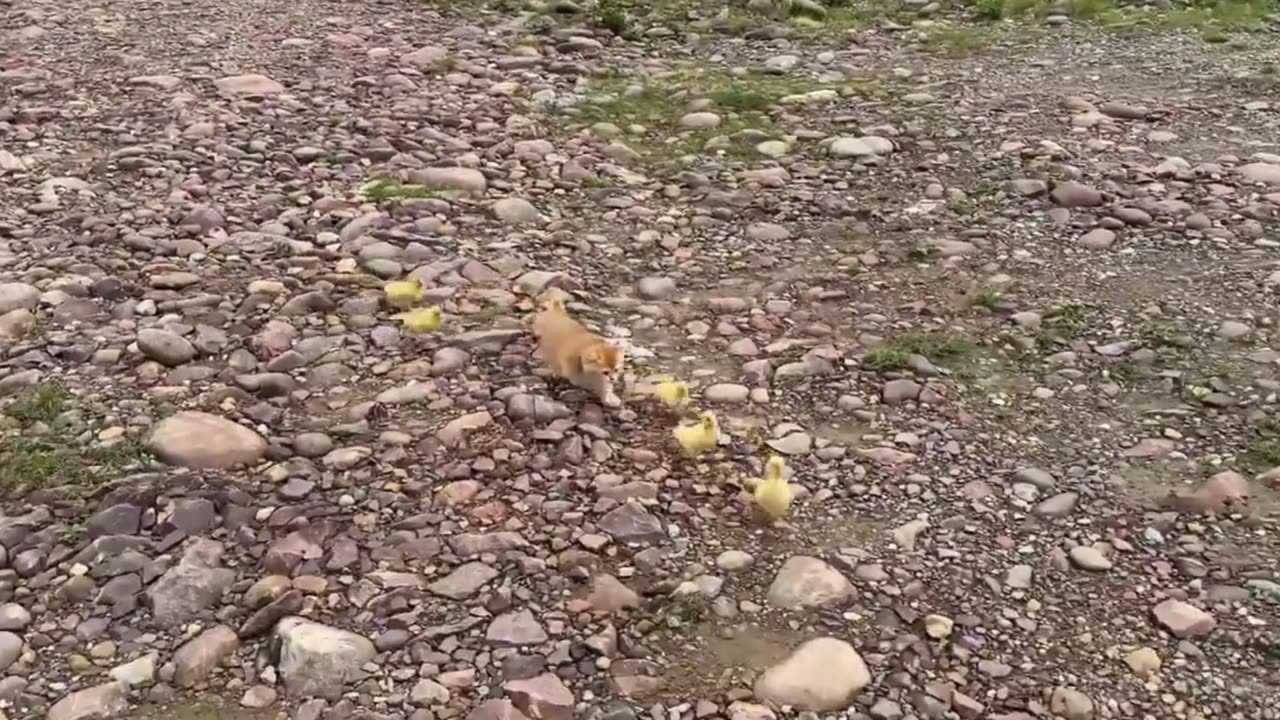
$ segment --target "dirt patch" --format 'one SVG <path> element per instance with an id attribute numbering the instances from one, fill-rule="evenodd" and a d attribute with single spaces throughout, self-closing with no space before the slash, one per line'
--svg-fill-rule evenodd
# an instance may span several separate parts
<path id="1" fill-rule="evenodd" d="M 242 708 L 238 703 L 215 697 L 205 697 L 196 702 L 179 702 L 171 704 L 148 704 L 135 709 L 130 715 L 131 720 L 284 720 L 289 716 L 284 710 Z"/>
<path id="2" fill-rule="evenodd" d="M 714 623 L 703 623 L 695 628 L 683 642 L 668 648 L 669 660 L 659 695 L 675 698 L 689 697 L 711 687 L 724 691 L 737 687 L 750 687 L 762 671 L 786 658 L 792 649 L 809 637 L 804 633 L 752 624 L 727 626 Z"/>

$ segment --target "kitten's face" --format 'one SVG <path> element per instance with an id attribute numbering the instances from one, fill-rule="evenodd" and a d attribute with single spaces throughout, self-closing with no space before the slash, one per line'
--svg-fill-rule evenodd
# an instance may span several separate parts
<path id="1" fill-rule="evenodd" d="M 601 343 L 591 348 L 586 355 L 584 365 L 588 366 L 591 371 L 600 373 L 607 377 L 612 377 L 621 367 L 623 354 L 621 348 L 608 343 Z"/>

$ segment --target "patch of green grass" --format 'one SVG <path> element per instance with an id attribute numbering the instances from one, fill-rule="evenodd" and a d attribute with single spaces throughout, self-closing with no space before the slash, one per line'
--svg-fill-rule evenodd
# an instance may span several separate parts
<path id="1" fill-rule="evenodd" d="M 630 10 L 627 4 L 620 0 L 596 0 L 595 9 L 595 16 L 598 24 L 618 36 L 625 36 L 631 30 Z"/>
<path id="2" fill-rule="evenodd" d="M 1280 6 L 1273 0 L 1208 0 L 1175 7 L 1167 11 L 1153 14 L 1153 24 L 1166 27 L 1199 30 L 1203 33 L 1220 34 L 1258 29 L 1269 15 L 1280 12 Z"/>
<path id="3" fill-rule="evenodd" d="M 442 193 L 439 189 L 423 185 L 403 184 L 388 178 L 381 178 L 368 183 L 361 188 L 362 194 L 368 199 L 374 202 L 393 202 L 408 199 L 434 198 L 441 197 Z"/>
<path id="4" fill-rule="evenodd" d="M 1042 325 L 1035 338 L 1037 346 L 1043 351 L 1053 351 L 1059 343 L 1071 341 L 1081 336 L 1087 328 L 1090 306 L 1084 303 L 1068 302 L 1052 309 L 1044 316 Z"/>
<path id="5" fill-rule="evenodd" d="M 674 616 L 683 624 L 690 625 L 695 625 L 707 618 L 709 608 L 704 596 L 694 594 L 677 599 Z"/>
<path id="6" fill-rule="evenodd" d="M 991 21 L 1003 19 L 1005 17 L 1006 7 L 1008 4 L 1007 0 L 974 0 L 972 3 L 972 8 L 976 17 L 981 20 Z"/>
<path id="7" fill-rule="evenodd" d="M 1245 448 L 1242 459 L 1245 465 L 1253 472 L 1265 472 L 1276 467 L 1280 467 L 1280 438 L 1274 437 L 1265 437 L 1256 439 Z"/>
<path id="8" fill-rule="evenodd" d="M 72 451 L 56 437 L 31 437 L 13 436 L 0 443 L 0 498 L 20 498 L 32 491 L 58 486 L 78 484 L 85 478 L 85 468 Z"/>
<path id="9" fill-rule="evenodd" d="M 939 250 L 936 246 L 924 244 L 919 244 L 912 247 L 908 252 L 908 258 L 917 261 L 923 261 L 928 260 L 938 254 Z"/>
<path id="10" fill-rule="evenodd" d="M 863 360 L 863 365 L 877 371 L 901 370 L 907 367 L 911 354 L 894 347 L 878 347 L 870 350 Z"/>
<path id="11" fill-rule="evenodd" d="M 575 109 L 576 122 L 591 125 L 607 123 L 625 130 L 638 125 L 644 132 L 628 132 L 618 139 L 637 152 L 647 161 L 668 161 L 702 152 L 722 152 L 731 156 L 751 156 L 757 143 L 783 135 L 769 112 L 781 98 L 821 89 L 856 92 L 853 88 L 824 85 L 804 79 L 760 73 L 733 74 L 695 69 L 687 69 L 644 81 L 620 76 L 601 78 L 593 83 L 586 100 Z M 706 102 L 702 111 L 715 113 L 720 118 L 718 126 L 708 128 L 685 128 L 680 126 L 680 119 L 693 110 L 699 100 Z"/>
<path id="12" fill-rule="evenodd" d="M 1196 0 L 1179 4 L 1167 10 L 1127 7 L 1113 0 L 1070 0 L 1064 4 L 1051 3 L 1046 0 L 970 0 L 972 15 L 979 20 L 989 21 L 1025 17 L 1044 18 L 1054 9 L 1063 12 L 1074 20 L 1092 22 L 1111 30 L 1126 30 L 1142 26 L 1192 30 L 1198 30 L 1208 42 L 1225 41 L 1229 33 L 1258 29 L 1268 15 L 1277 12 L 1276 0 Z"/>
<path id="13" fill-rule="evenodd" d="M 63 414 L 72 409 L 69 394 L 60 385 L 45 385 L 35 389 L 11 405 L 5 412 L 21 425 L 17 430 L 0 438 L 0 498 L 8 499 L 19 498 L 37 490 L 63 489 L 72 494 L 92 489 L 116 477 L 127 467 L 141 463 L 150 458 L 150 452 L 138 437 L 129 436 L 111 445 L 85 447 L 70 429 L 57 421 Z M 37 430 L 38 425 L 48 426 L 46 431 Z"/>
<path id="14" fill-rule="evenodd" d="M 77 524 L 66 525 L 59 529 L 58 534 L 58 539 L 60 543 L 68 545 L 73 545 L 77 544 L 83 535 L 86 529 L 84 525 L 76 523 Z"/>
<path id="15" fill-rule="evenodd" d="M 992 290 L 982 290 L 975 294 L 971 302 L 972 305 L 982 307 L 989 309 L 994 309 L 1000 302 L 1003 299 L 1004 295 L 998 291 Z"/>
<path id="16" fill-rule="evenodd" d="M 886 342 L 882 345 L 871 349 L 863 359 L 863 365 L 876 371 L 897 370 L 907 368 L 911 355 L 920 355 L 935 363 L 952 363 L 971 358 L 977 351 L 977 345 L 969 339 L 949 333 L 941 332 L 918 332 L 900 336 Z"/>
<path id="17" fill-rule="evenodd" d="M 51 382 L 40 385 L 32 392 L 22 397 L 6 408 L 5 413 L 23 425 L 30 425 L 38 422 L 51 426 L 59 416 L 69 409 L 70 394 L 62 384 Z"/>
<path id="18" fill-rule="evenodd" d="M 930 29 L 922 38 L 922 43 L 929 47 L 940 51 L 947 55 L 958 56 L 966 55 L 986 47 L 992 43 L 994 36 L 990 30 L 980 27 L 940 25 Z"/>

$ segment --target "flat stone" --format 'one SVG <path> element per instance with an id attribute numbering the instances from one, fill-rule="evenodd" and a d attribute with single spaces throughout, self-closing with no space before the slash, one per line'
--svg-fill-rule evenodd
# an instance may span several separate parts
<path id="1" fill-rule="evenodd" d="M 1107 571 L 1113 567 L 1113 563 L 1094 547 L 1081 545 L 1072 548 L 1069 552 L 1069 557 L 1073 564 L 1082 569 L 1098 572 Z"/>
<path id="2" fill-rule="evenodd" d="M 364 636 L 292 616 L 281 619 L 274 631 L 280 647 L 277 668 L 287 690 L 292 694 L 303 696 L 313 696 L 335 701 L 341 697 L 346 685 L 364 678 L 363 666 L 375 657 L 376 649 L 371 641 Z"/>
<path id="3" fill-rule="evenodd" d="M 1144 678 L 1157 673 L 1160 669 L 1162 663 L 1159 654 L 1152 648 L 1144 646 L 1136 649 L 1127 654 L 1124 659 L 1126 664 L 1134 674 Z"/>
<path id="4" fill-rule="evenodd" d="M 473 194 L 483 194 L 487 189 L 487 179 L 479 170 L 461 167 L 434 167 L 410 171 L 409 178 L 411 183 L 439 189 L 462 191 Z"/>
<path id="5" fill-rule="evenodd" d="M 1094 713 L 1094 703 L 1087 695 L 1075 689 L 1061 686 L 1055 688 L 1051 696 L 1050 709 L 1053 714 L 1069 720 L 1092 720 Z"/>
<path id="6" fill-rule="evenodd" d="M 648 300 L 660 300 L 672 296 L 676 291 L 676 283 L 671 277 L 643 277 L 636 283 L 636 293 L 638 297 Z"/>
<path id="7" fill-rule="evenodd" d="M 23 640 L 19 635 L 9 632 L 0 632 L 0 674 L 2 674 L 15 662 L 22 652 L 24 644 Z"/>
<path id="8" fill-rule="evenodd" d="M 174 654 L 173 661 L 175 669 L 173 683 L 179 687 L 190 687 L 204 680 L 225 659 L 234 653 L 240 646 L 239 638 L 233 629 L 225 625 L 216 625 L 206 630 L 181 646 Z"/>
<path id="9" fill-rule="evenodd" d="M 27 627 L 30 623 L 32 619 L 31 613 L 24 607 L 16 603 L 7 603 L 0 606 L 0 631 L 8 631 L 21 630 Z"/>
<path id="10" fill-rule="evenodd" d="M 860 691 L 870 683 L 870 673 L 862 658 L 848 642 L 833 638 L 817 638 L 802 644 L 784 661 L 765 670 L 755 683 L 754 692 L 757 697 L 778 706 L 791 706 L 797 709 L 815 712 L 836 712 L 845 710 Z"/>
<path id="11" fill-rule="evenodd" d="M 750 389 L 744 385 L 724 383 L 718 383 L 705 388 L 702 393 L 703 400 L 711 404 L 740 404 L 745 402 L 749 399 Z"/>
<path id="12" fill-rule="evenodd" d="M 1152 611 L 1154 618 L 1158 624 L 1180 639 L 1207 637 L 1216 628 L 1217 622 L 1213 615 L 1187 603 L 1176 599 L 1167 599 L 1155 606 Z"/>
<path id="13" fill-rule="evenodd" d="M 168 464 L 197 469 L 217 469 L 253 463 L 263 458 L 267 448 L 266 440 L 253 430 L 221 417 L 200 411 L 181 411 L 158 422 L 149 438 L 149 445 L 159 458 Z"/>
<path id="14" fill-rule="evenodd" d="M 678 123 L 681 128 L 692 130 L 704 130 L 714 128 L 720 125 L 721 119 L 719 115 L 711 112 L 694 112 L 685 114 L 679 119 Z"/>
<path id="15" fill-rule="evenodd" d="M 515 706 L 529 717 L 541 720 L 573 720 L 574 695 L 554 673 L 544 673 L 531 678 L 508 681 L 501 686 Z"/>
<path id="16" fill-rule="evenodd" d="M 829 153 L 835 157 L 842 157 L 863 158 L 893 153 L 894 149 L 893 141 L 877 136 L 865 136 L 861 137 L 840 137 L 835 139 L 829 147 Z"/>
<path id="17" fill-rule="evenodd" d="M 128 685 L 114 681 L 73 692 L 65 696 L 48 709 L 46 720 L 109 720 L 123 715 L 128 709 Z"/>
<path id="18" fill-rule="evenodd" d="M 1065 492 L 1050 497 L 1036 505 L 1033 509 L 1033 513 L 1039 516 L 1052 518 L 1061 517 L 1070 514 L 1075 507 L 1079 499 L 1078 493 L 1072 492 Z"/>
<path id="19" fill-rule="evenodd" d="M 650 544 L 660 542 L 668 537 L 660 520 L 654 516 L 640 504 L 635 502 L 626 502 L 602 516 L 599 522 L 600 528 L 612 536 L 615 541 L 624 544 Z"/>
<path id="20" fill-rule="evenodd" d="M 506 224 L 518 225 L 535 223 L 541 220 L 541 214 L 533 204 L 521 198 L 503 198 L 493 203 L 492 210 L 495 217 Z"/>
<path id="21" fill-rule="evenodd" d="M 1238 171 L 1244 178 L 1250 181 L 1271 186 L 1280 186 L 1280 164 L 1256 162 L 1241 166 Z"/>
<path id="22" fill-rule="evenodd" d="M 152 328 L 139 330 L 136 340 L 140 351 L 149 358 L 168 366 L 174 367 L 190 361 L 196 356 L 196 350 L 192 343 L 179 335 L 166 331 Z"/>
<path id="23" fill-rule="evenodd" d="M 548 635 L 531 611 L 523 609 L 518 611 L 503 614 L 496 617 L 490 624 L 486 632 L 486 639 L 490 644 L 506 646 L 535 645 L 543 643 L 548 639 Z"/>
<path id="24" fill-rule="evenodd" d="M 886 405 L 897 405 L 917 399 L 923 389 L 919 383 L 909 379 L 895 379 L 885 383 L 882 389 L 882 398 Z"/>
<path id="25" fill-rule="evenodd" d="M 482 562 L 474 561 L 459 566 L 446 576 L 431 583 L 427 589 L 435 594 L 457 600 L 461 600 L 472 596 L 484 585 L 499 575 L 498 571 L 492 567 Z"/>
<path id="26" fill-rule="evenodd" d="M 127 663 L 118 666 L 109 671 L 109 675 L 114 679 L 132 687 L 148 685 L 154 681 L 156 670 L 156 664 L 158 656 L 156 653 L 149 653 Z"/>
<path id="27" fill-rule="evenodd" d="M 458 447 L 470 433 L 477 431 L 493 423 L 493 416 L 487 411 L 481 410 L 476 412 L 468 413 L 451 420 L 438 430 L 436 436 L 446 447 Z"/>
<path id="28" fill-rule="evenodd" d="M 284 88 L 279 82 L 260 74 L 246 74 L 224 77 L 214 81 L 215 87 L 223 93 L 234 95 L 269 95 L 283 92 Z"/>
<path id="29" fill-rule="evenodd" d="M 19 309 L 30 310 L 36 309 L 41 293 L 36 287 L 25 283 L 0 283 L 0 315 Z"/>
<path id="30" fill-rule="evenodd" d="M 221 567 L 220 559 L 224 551 L 222 546 L 215 541 L 204 538 L 196 538 L 187 548 L 181 561 L 163 574 L 147 592 L 146 597 L 156 624 L 166 628 L 173 627 L 198 617 L 220 599 L 224 590 L 236 580 L 235 571 Z"/>
<path id="31" fill-rule="evenodd" d="M 792 610 L 827 606 L 847 602 L 855 597 L 856 591 L 848 579 L 835 568 L 818 558 L 806 556 L 793 556 L 786 561 L 777 573 L 768 590 L 767 599 L 770 605 L 784 609 Z"/>

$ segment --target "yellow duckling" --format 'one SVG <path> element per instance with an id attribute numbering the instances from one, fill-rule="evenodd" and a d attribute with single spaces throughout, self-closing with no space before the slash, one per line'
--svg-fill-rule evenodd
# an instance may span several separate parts
<path id="1" fill-rule="evenodd" d="M 442 310 L 437 306 L 425 307 L 395 314 L 392 318 L 399 321 L 406 330 L 414 334 L 418 334 L 438 330 L 442 323 Z"/>
<path id="2" fill-rule="evenodd" d="M 423 295 L 423 286 L 419 279 L 415 279 L 388 282 L 384 287 L 385 296 L 388 304 L 394 307 L 405 308 L 410 308 L 421 300 Z"/>
<path id="3" fill-rule="evenodd" d="M 785 462 L 782 457 L 773 454 L 768 460 L 765 466 L 763 479 L 756 481 L 753 496 L 755 503 L 773 520 L 785 519 L 788 515 L 792 497 L 789 484 L 784 477 Z"/>
<path id="4" fill-rule="evenodd" d="M 652 394 L 668 407 L 674 408 L 681 407 L 689 402 L 689 388 L 687 382 L 677 381 L 664 381 L 657 384 Z"/>
<path id="5" fill-rule="evenodd" d="M 713 412 L 702 412 L 696 424 L 678 426 L 671 432 L 686 454 L 694 457 L 715 449 L 718 443 L 719 431 L 718 422 Z"/>

